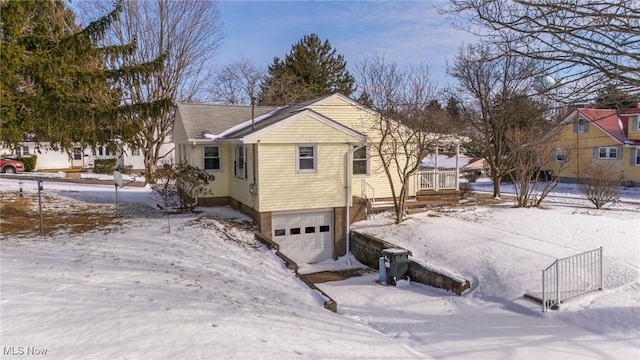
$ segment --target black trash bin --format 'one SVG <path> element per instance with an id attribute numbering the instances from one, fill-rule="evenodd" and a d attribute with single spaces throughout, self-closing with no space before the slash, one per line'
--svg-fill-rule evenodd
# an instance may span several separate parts
<path id="1" fill-rule="evenodd" d="M 397 280 L 403 279 L 407 279 L 408 269 L 408 250 L 396 248 L 392 248 L 388 249 L 385 249 L 381 252 L 385 262 L 386 278 L 386 283 L 389 285 L 396 285 Z"/>

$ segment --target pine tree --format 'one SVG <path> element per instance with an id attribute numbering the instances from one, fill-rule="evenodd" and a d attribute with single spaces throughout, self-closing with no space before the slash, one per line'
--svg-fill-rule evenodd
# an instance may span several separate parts
<path id="1" fill-rule="evenodd" d="M 595 107 L 599 108 L 614 109 L 624 109 L 629 107 L 636 103 L 638 99 L 624 91 L 619 89 L 619 87 L 615 84 L 611 83 L 604 86 L 599 92 L 595 101 Z"/>
<path id="2" fill-rule="evenodd" d="M 99 48 L 98 43 L 121 11 L 121 3 L 116 3 L 114 10 L 83 28 L 76 25 L 73 12 L 60 0 L 44 0 L 40 1 L 5 1 L 0 4 L 1 30 L 0 104 L 1 108 L 0 141 L 15 147 L 22 140 L 27 132 L 34 132 L 39 139 L 46 139 L 54 147 L 69 150 L 78 145 L 91 147 L 100 144 L 113 146 L 115 140 L 126 141 L 136 129 L 120 119 L 123 114 L 157 112 L 171 102 L 166 100 L 151 104 L 131 104 L 125 107 L 121 106 L 123 94 L 119 85 L 124 78 L 134 78 L 144 82 L 148 74 L 161 68 L 163 59 L 121 68 L 106 68 L 103 60 L 131 53 L 135 48 L 135 44 Z"/>
<path id="3" fill-rule="evenodd" d="M 339 93 L 348 96 L 354 91 L 354 78 L 346 69 L 346 63 L 342 55 L 337 55 L 327 39 L 323 43 L 315 33 L 303 37 L 298 43 L 293 45 L 289 54 L 287 54 L 283 60 L 275 56 L 273 64 L 269 66 L 267 75 L 261 89 L 260 104 L 265 105 L 284 105 L 330 94 Z"/>

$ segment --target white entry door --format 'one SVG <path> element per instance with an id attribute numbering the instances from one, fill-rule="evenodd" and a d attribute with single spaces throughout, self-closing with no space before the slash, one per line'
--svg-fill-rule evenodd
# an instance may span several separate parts
<path id="1" fill-rule="evenodd" d="M 301 264 L 319 262 L 330 258 L 332 253 L 333 233 L 333 211 L 318 211 L 316 212 L 276 213 L 272 213 L 272 238 L 280 247 L 280 251 L 295 262 Z"/>

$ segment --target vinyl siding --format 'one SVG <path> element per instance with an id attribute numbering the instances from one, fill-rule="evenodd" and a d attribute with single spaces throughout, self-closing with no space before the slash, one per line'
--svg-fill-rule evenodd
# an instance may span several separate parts
<path id="1" fill-rule="evenodd" d="M 371 144 L 380 140 L 380 132 L 377 127 L 378 119 L 375 114 L 363 109 L 357 107 L 338 97 L 326 99 L 329 100 L 313 106 L 313 110 L 329 118 L 368 136 L 370 148 L 370 175 L 363 179 L 375 189 L 375 197 L 380 198 L 391 197 L 392 193 L 388 178 L 385 172 L 379 156 Z M 363 177 L 359 176 L 353 176 L 353 195 L 360 196 L 361 192 L 361 184 Z M 409 197 L 416 194 L 415 176 L 411 178 L 409 186 Z M 396 191 L 399 192 L 401 185 L 398 180 L 394 179 Z M 397 172 L 393 169 L 392 174 Z"/>
<path id="2" fill-rule="evenodd" d="M 253 146 L 250 144 L 245 145 L 246 149 L 245 158 L 246 156 L 246 169 L 247 175 L 246 179 L 238 178 L 234 176 L 235 145 L 228 145 L 229 161 L 228 165 L 229 171 L 230 191 L 229 193 L 231 197 L 254 209 L 259 209 L 258 197 L 251 194 L 249 190 L 250 189 L 250 185 L 253 181 L 253 165 L 252 161 L 253 157 Z"/>
<path id="3" fill-rule="evenodd" d="M 228 144 L 213 144 L 205 146 L 220 146 L 221 167 L 221 171 L 209 171 L 209 173 L 215 175 L 215 180 L 207 186 L 212 192 L 205 197 L 224 197 L 230 195 L 230 177 L 233 176 L 233 148 Z M 190 165 L 203 169 L 204 165 L 204 145 L 198 145 L 194 146 L 188 145 L 188 151 L 190 151 Z"/>
<path id="4" fill-rule="evenodd" d="M 331 126 L 321 122 L 311 117 L 307 116 L 285 126 L 279 127 L 259 137 L 259 143 L 290 143 L 294 141 L 299 144 L 304 143 L 319 143 L 323 142 L 344 143 L 357 143 L 359 141 L 350 135 L 338 130 Z"/>
<path id="5" fill-rule="evenodd" d="M 632 161 L 631 157 L 633 154 L 633 147 L 624 147 L 621 161 L 624 166 L 624 181 L 631 181 L 637 184 L 640 184 L 640 166 L 636 166 L 632 165 Z M 638 146 L 636 151 L 640 151 L 640 146 Z"/>
<path id="6" fill-rule="evenodd" d="M 557 147 L 564 148 L 569 150 L 569 157 L 567 167 L 561 172 L 561 177 L 566 178 L 579 179 L 585 176 L 587 167 L 594 163 L 611 164 L 612 167 L 622 172 L 625 181 L 629 181 L 640 182 L 640 167 L 634 167 L 630 165 L 631 159 L 631 148 L 627 146 L 623 146 L 597 127 L 591 123 L 588 123 L 589 128 L 589 132 L 578 133 L 574 132 L 574 122 L 570 121 L 565 124 L 561 130 L 560 142 Z M 596 159 L 594 156 L 594 147 L 617 147 L 622 156 L 617 159 Z"/>
<path id="7" fill-rule="evenodd" d="M 297 157 L 296 148 L 296 143 L 281 144 L 269 143 L 262 143 L 258 144 L 259 152 L 259 211 L 283 211 L 301 209 L 318 209 L 345 206 L 345 154 L 349 148 L 348 144 L 340 143 L 317 142 L 317 173 L 297 173 L 296 168 Z"/>
<path id="8" fill-rule="evenodd" d="M 631 140 L 640 141 L 640 129 L 638 129 L 638 123 L 640 120 L 640 115 L 637 115 L 633 116 L 627 116 L 626 119 L 628 127 L 628 138 Z M 622 120 L 625 121 L 625 119 L 623 116 Z"/>

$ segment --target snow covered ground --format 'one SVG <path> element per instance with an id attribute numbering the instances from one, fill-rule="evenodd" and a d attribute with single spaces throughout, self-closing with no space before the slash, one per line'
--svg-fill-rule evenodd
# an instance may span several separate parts
<path id="1" fill-rule="evenodd" d="M 75 236 L 64 232 L 46 238 L 7 236 L 0 239 L 0 340 L 3 359 L 496 359 L 639 359 L 640 351 L 640 193 L 631 188 L 623 193 L 622 202 L 599 212 L 583 203 L 570 187 L 561 190 L 564 197 L 549 200 L 544 209 L 513 209 L 509 203 L 495 206 L 466 205 L 439 212 L 416 214 L 399 226 L 383 213 L 353 226 L 360 231 L 371 233 L 411 249 L 415 257 L 470 279 L 473 287 L 460 297 L 415 283 L 403 282 L 398 288 L 377 285 L 377 273 L 317 285 L 338 302 L 338 315 L 323 309 L 324 298 L 297 279 L 272 252 L 252 239 L 253 223 L 246 217 L 228 208 L 208 208 L 198 215 L 164 215 L 155 207 L 159 200 L 148 188 L 126 187 L 120 190 L 122 223 Z M 604 250 L 604 290 L 578 297 L 562 305 L 560 310 L 542 313 L 539 305 L 521 298 L 524 292 L 540 290 L 540 271 L 559 258 L 602 246 Z M 88 217 L 114 211 L 114 187 L 110 186 L 59 183 L 45 180 L 45 193 L 55 198 L 56 206 L 72 208 L 88 202 L 100 210 Z M 344 258 L 302 268 L 307 272 L 358 265 L 355 260 Z M 18 191 L 18 181 L 0 177 L 0 191 Z M 26 180 L 23 185 L 27 193 L 37 192 L 35 182 Z"/>

